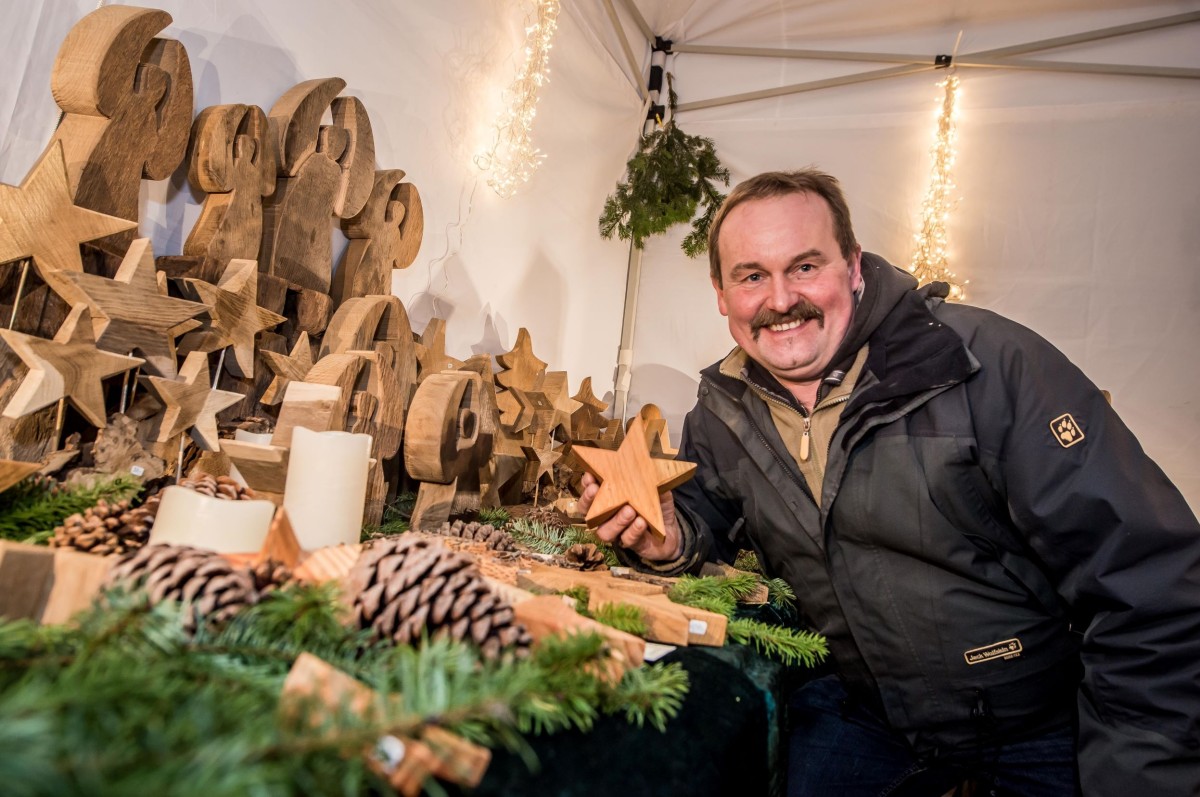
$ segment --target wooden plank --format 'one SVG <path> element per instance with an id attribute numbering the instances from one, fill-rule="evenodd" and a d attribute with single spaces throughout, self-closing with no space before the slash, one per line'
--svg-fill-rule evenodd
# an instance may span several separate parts
<path id="1" fill-rule="evenodd" d="M 58 624 L 67 622 L 77 613 L 89 608 L 102 589 L 112 566 L 119 556 L 98 556 L 68 549 L 57 549 L 54 554 L 53 581 L 45 607 L 40 619 L 43 624 Z"/>
<path id="2" fill-rule="evenodd" d="M 590 588 L 594 586 L 603 589 L 611 589 L 630 594 L 645 595 L 659 595 L 665 593 L 666 588 L 660 585 L 614 578 L 608 571 L 582 571 L 530 562 L 527 573 L 518 573 L 518 585 L 526 589 L 546 590 L 560 592 L 579 586 Z"/>
<path id="3" fill-rule="evenodd" d="M 41 617 L 52 587 L 54 570 L 54 551 L 45 547 L 6 542 L 0 541 L 0 617 L 9 620 L 28 619 L 36 621 Z"/>
<path id="4" fill-rule="evenodd" d="M 641 666 L 645 655 L 645 641 L 634 635 L 623 632 L 579 615 L 568 602 L 574 602 L 559 595 L 532 596 L 526 600 L 511 602 L 518 622 L 525 626 L 536 642 L 552 636 L 564 636 L 580 633 L 597 633 L 605 638 L 610 648 L 610 656 L 603 669 L 604 674 L 614 683 L 620 680 L 626 670 Z"/>
<path id="5" fill-rule="evenodd" d="M 687 646 L 693 638 L 689 625 L 689 618 L 682 608 L 672 602 L 664 595 L 642 595 L 601 586 L 589 586 L 589 610 L 593 612 L 608 604 L 625 604 L 642 610 L 646 628 L 646 639 L 667 644 Z"/>

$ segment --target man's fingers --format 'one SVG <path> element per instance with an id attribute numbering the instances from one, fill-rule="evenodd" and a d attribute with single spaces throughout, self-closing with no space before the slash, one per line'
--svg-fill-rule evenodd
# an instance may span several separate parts
<path id="1" fill-rule="evenodd" d="M 635 520 L 637 516 L 632 508 L 626 506 L 621 509 L 610 519 L 595 529 L 596 535 L 606 543 L 615 543 Z"/>
<path id="2" fill-rule="evenodd" d="M 586 514 L 599 491 L 599 485 L 586 473 L 582 484 L 583 488 L 577 503 L 577 508 L 579 512 Z"/>
<path id="3" fill-rule="evenodd" d="M 639 516 L 625 528 L 620 537 L 620 542 L 623 547 L 629 548 L 633 548 L 641 542 L 647 530 L 647 525 L 644 519 Z"/>

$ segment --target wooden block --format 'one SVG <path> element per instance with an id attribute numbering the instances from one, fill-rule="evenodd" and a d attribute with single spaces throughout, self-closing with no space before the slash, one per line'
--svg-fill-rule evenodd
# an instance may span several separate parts
<path id="1" fill-rule="evenodd" d="M 607 571 L 581 571 L 535 563 L 530 563 L 527 573 L 519 573 L 518 578 L 518 585 L 526 589 L 546 590 L 560 592 L 579 586 L 590 588 L 612 589 L 630 594 L 645 595 L 659 595 L 665 593 L 666 587 L 645 582 L 620 579 L 616 579 Z"/>
<path id="2" fill-rule="evenodd" d="M 626 604 L 637 608 L 642 611 L 646 627 L 646 639 L 667 644 L 685 646 L 689 644 L 693 636 L 689 628 L 689 618 L 679 607 L 664 596 L 641 595 L 599 586 L 589 586 L 589 610 L 595 611 L 607 604 Z"/>
<path id="3" fill-rule="evenodd" d="M 524 625 L 536 642 L 548 637 L 568 635 L 578 633 L 598 633 L 608 641 L 611 653 L 609 664 L 604 670 L 606 676 L 616 683 L 627 669 L 641 666 L 645 653 L 645 641 L 638 637 L 607 626 L 580 615 L 561 596 L 543 595 L 512 603 L 517 621 Z"/>
<path id="4" fill-rule="evenodd" d="M 53 581 L 45 607 L 40 619 L 43 624 L 59 624 L 67 622 L 78 612 L 90 607 L 103 587 L 110 569 L 119 556 L 99 556 L 66 549 L 59 549 L 54 552 Z"/>
<path id="5" fill-rule="evenodd" d="M 277 424 L 273 433 L 272 445 L 290 448 L 292 432 L 299 425 L 314 431 L 339 430 L 344 420 L 344 409 L 338 417 L 338 410 L 343 401 L 341 388 L 335 385 L 328 385 L 305 382 L 291 382 L 287 388 Z"/>
<path id="6" fill-rule="evenodd" d="M 249 487 L 260 493 L 283 494 L 286 484 L 286 475 L 290 452 L 290 448 L 284 446 L 256 444 L 232 439 L 221 440 L 222 450 L 230 459 Z"/>
<path id="7" fill-rule="evenodd" d="M 37 621 L 42 615 L 52 587 L 54 578 L 54 550 L 44 547 L 0 541 L 0 617 L 9 620 L 28 619 Z"/>
<path id="8" fill-rule="evenodd" d="M 277 508 L 262 547 L 257 556 L 259 562 L 273 560 L 281 563 L 288 568 L 295 568 L 298 564 L 302 553 L 301 548 L 285 508 Z"/>
<path id="9" fill-rule="evenodd" d="M 339 580 L 348 574 L 357 560 L 361 550 L 361 545 L 339 545 L 321 548 L 308 554 L 293 571 L 293 577 L 297 580 L 312 583 Z"/>
<path id="10" fill-rule="evenodd" d="M 471 789 L 479 785 L 491 761 L 491 751 L 486 748 L 468 741 L 436 725 L 425 725 L 420 734 L 420 741 L 428 747 L 434 758 L 432 774 L 442 779 Z"/>

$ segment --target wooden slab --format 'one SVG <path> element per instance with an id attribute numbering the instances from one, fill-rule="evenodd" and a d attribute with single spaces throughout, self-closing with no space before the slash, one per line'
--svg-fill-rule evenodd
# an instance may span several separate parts
<path id="1" fill-rule="evenodd" d="M 579 586 L 590 588 L 594 586 L 604 589 L 611 589 L 631 594 L 650 595 L 665 595 L 666 587 L 645 582 L 617 579 L 607 571 L 583 571 L 532 563 L 528 566 L 528 572 L 518 574 L 518 585 L 526 589 L 546 590 L 560 592 Z"/>
<path id="2" fill-rule="evenodd" d="M 42 467 L 41 462 L 27 462 L 4 459 L 0 459 L 0 492 L 3 492 L 22 481 L 29 476 L 40 471 Z"/>
<path id="3" fill-rule="evenodd" d="M 293 577 L 297 580 L 312 583 L 339 580 L 348 574 L 357 560 L 361 550 L 362 545 L 339 545 L 321 548 L 308 554 L 293 571 Z"/>

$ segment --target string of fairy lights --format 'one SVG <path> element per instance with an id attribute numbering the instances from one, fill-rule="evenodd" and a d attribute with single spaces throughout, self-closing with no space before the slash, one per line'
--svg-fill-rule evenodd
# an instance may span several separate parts
<path id="1" fill-rule="evenodd" d="M 495 124 L 496 132 L 492 148 L 474 159 L 480 170 L 489 171 L 488 185 L 502 198 L 510 197 L 528 180 L 546 156 L 533 143 L 531 134 L 541 87 L 549 81 L 549 57 L 560 8 L 560 0 L 536 0 L 535 7 L 527 21 L 524 50 L 525 60 L 505 94 L 507 105 L 498 115 Z"/>
<path id="2" fill-rule="evenodd" d="M 943 89 L 934 142 L 931 152 L 933 160 L 929 186 L 922 203 L 920 231 L 915 235 L 916 247 L 908 269 L 922 285 L 935 280 L 950 284 L 950 300 L 962 300 L 965 294 L 965 282 L 959 284 L 954 273 L 949 267 L 947 221 L 958 200 L 954 194 L 956 186 L 951 175 L 956 155 L 957 119 L 959 77 L 952 73 L 936 85 Z"/>

